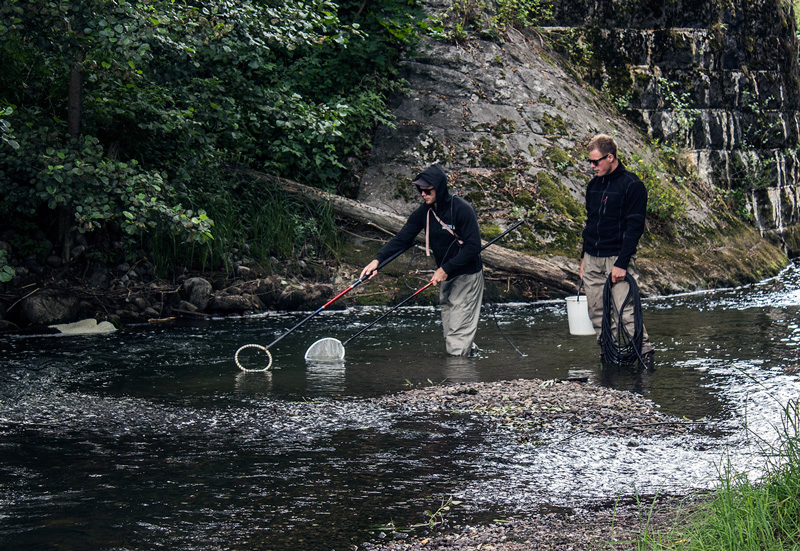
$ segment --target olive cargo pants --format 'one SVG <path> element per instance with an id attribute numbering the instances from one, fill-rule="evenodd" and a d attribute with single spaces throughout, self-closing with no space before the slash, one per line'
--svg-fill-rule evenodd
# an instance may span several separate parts
<path id="1" fill-rule="evenodd" d="M 483 271 L 472 274 L 466 274 L 458 276 L 452 280 L 446 280 L 440 284 L 440 302 L 442 322 L 447 354 L 457 356 L 470 356 L 475 335 L 477 331 L 484 288 L 484 282 Z"/>
<path id="2" fill-rule="evenodd" d="M 584 289 L 587 297 L 589 314 L 599 342 L 601 336 L 603 309 L 603 290 L 617 257 L 595 257 L 585 253 L 584 257 L 583 274 Z M 629 290 L 629 284 L 624 281 L 612 285 L 612 296 L 617 309 L 621 306 Z M 624 326 L 629 335 L 633 335 L 634 327 L 633 312 L 632 308 L 627 308 L 622 313 Z M 653 350 L 647 331 L 643 325 L 643 337 L 641 354 L 643 355 Z M 635 270 L 634 259 L 630 260 L 627 271 L 636 281 L 638 278 Z M 616 332 L 617 317 L 612 315 L 612 332 Z"/>

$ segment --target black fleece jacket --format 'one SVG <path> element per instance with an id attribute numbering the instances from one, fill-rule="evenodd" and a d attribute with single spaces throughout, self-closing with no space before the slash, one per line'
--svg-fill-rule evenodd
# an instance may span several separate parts
<path id="1" fill-rule="evenodd" d="M 482 262 L 480 257 L 481 239 L 475 210 L 462 198 L 450 195 L 448 191 L 446 174 L 440 165 L 434 164 L 417 176 L 414 181 L 421 179 L 434 187 L 436 194 L 435 214 L 457 234 L 457 238 L 444 229 L 433 214 L 428 212 L 435 209 L 424 203 L 412 213 L 403 227 L 377 254 L 376 258 L 380 262 L 392 256 L 395 252 L 406 249 L 411 246 L 420 231 L 425 230 L 428 217 L 430 215 L 429 232 L 429 242 L 438 267 L 442 268 L 448 275 L 448 281 L 462 274 L 472 274 L 482 270 Z M 464 243 L 459 245 L 458 240 Z"/>
<path id="2" fill-rule="evenodd" d="M 614 265 L 627 270 L 630 259 L 636 252 L 639 240 L 644 232 L 647 202 L 647 190 L 639 178 L 619 163 L 618 167 L 612 172 L 604 176 L 596 176 L 589 182 L 586 192 L 587 219 L 583 234 L 583 247 L 582 254 L 587 253 L 593 256 L 602 257 L 619 256 Z"/>

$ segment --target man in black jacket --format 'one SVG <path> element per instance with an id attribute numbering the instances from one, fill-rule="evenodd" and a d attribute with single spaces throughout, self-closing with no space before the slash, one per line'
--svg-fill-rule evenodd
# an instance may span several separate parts
<path id="1" fill-rule="evenodd" d="M 477 348 L 473 342 L 477 329 L 484 288 L 484 282 L 481 257 L 481 239 L 475 210 L 464 199 L 449 194 L 446 174 L 440 165 L 434 164 L 416 177 L 413 182 L 421 195 L 423 202 L 410 216 L 402 229 L 377 253 L 376 258 L 363 269 L 361 275 L 362 279 L 376 270 L 380 262 L 411 246 L 418 233 L 424 229 L 426 233 L 426 252 L 429 256 L 432 249 L 437 267 L 431 279 L 432 284 L 439 286 L 442 323 L 447 353 L 456 356 L 469 356 Z"/>
<path id="2" fill-rule="evenodd" d="M 639 241 L 644 231 L 647 203 L 647 191 L 642 181 L 624 167 L 617 157 L 617 144 L 611 136 L 601 134 L 594 137 L 587 146 L 588 160 L 596 176 L 587 185 L 586 198 L 587 219 L 584 230 L 580 275 L 583 280 L 591 319 L 599 342 L 601 337 L 603 309 L 603 289 L 610 274 L 613 283 L 612 294 L 618 310 L 628 291 L 629 286 L 625 281 L 626 273 L 636 277 L 634 259 Z M 644 327 L 640 354 L 647 364 L 652 363 L 653 349 Z M 627 307 L 623 313 L 623 323 L 629 335 L 633 335 L 634 329 L 633 311 Z"/>

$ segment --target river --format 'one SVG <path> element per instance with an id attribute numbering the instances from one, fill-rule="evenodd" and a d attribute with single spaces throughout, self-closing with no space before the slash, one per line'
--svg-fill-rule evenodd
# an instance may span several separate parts
<path id="1" fill-rule="evenodd" d="M 272 347 L 273 370 L 253 373 L 240 371 L 233 360 L 236 349 L 247 343 L 268 344 L 304 317 L 302 313 L 276 313 L 203 322 L 132 326 L 104 336 L 0 336 L 0 549 L 140 550 L 147 549 L 343 550 L 380 536 L 388 525 L 403 527 L 426 521 L 431 511 L 450 498 L 462 502 L 447 513 L 458 522 L 481 522 L 545 510 L 568 510 L 632 495 L 677 494 L 713 487 L 727 465 L 757 478 L 763 466 L 763 443 L 773 441 L 786 401 L 799 396 L 800 274 L 793 264 L 776 278 L 748 287 L 643 300 L 645 323 L 657 350 L 654 371 L 603 370 L 593 338 L 569 336 L 564 303 L 559 301 L 484 306 L 478 341 L 483 352 L 475 359 L 445 358 L 436 308 L 405 306 L 347 344 L 344 362 L 307 365 L 302 356 L 309 345 L 321 336 L 345 340 L 384 312 L 380 307 L 322 312 Z M 642 394 L 665 413 L 715 427 L 689 436 L 646 438 L 632 446 L 623 438 L 593 436 L 522 443 L 470 416 L 455 414 L 412 415 L 379 407 L 374 398 L 416 387 L 452 382 L 572 378 Z M 265 358 L 254 353 L 242 357 L 252 368 Z"/>

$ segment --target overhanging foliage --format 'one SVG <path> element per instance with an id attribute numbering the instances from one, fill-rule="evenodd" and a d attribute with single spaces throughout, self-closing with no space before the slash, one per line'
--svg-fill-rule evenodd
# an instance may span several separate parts
<path id="1" fill-rule="evenodd" d="M 35 226 L 54 233 L 51 222 L 63 216 L 72 232 L 122 231 L 133 238 L 152 231 L 173 233 L 194 244 L 212 239 L 213 228 L 197 198 L 207 201 L 223 182 L 227 165 L 245 166 L 299 179 L 330 190 L 342 177 L 346 157 L 363 154 L 377 121 L 389 122 L 385 95 L 393 89 L 396 58 L 414 39 L 415 4 L 390 0 L 373 3 L 285 0 L 194 0 L 178 3 L 167 0 L 2 0 L 0 7 L 0 204 L 1 228 L 18 230 Z"/>

